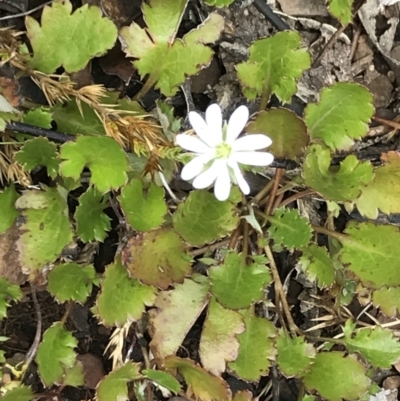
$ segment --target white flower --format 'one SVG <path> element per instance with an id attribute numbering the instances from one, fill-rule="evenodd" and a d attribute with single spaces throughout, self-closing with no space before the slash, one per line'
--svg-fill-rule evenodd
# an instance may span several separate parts
<path id="1" fill-rule="evenodd" d="M 221 201 L 226 200 L 229 196 L 232 182 L 238 185 L 242 192 L 246 195 L 250 193 L 250 188 L 243 176 L 238 163 L 247 165 L 264 166 L 271 164 L 275 158 L 269 153 L 256 151 L 270 146 L 272 142 L 270 138 L 263 134 L 253 134 L 238 138 L 249 118 L 249 112 L 247 106 L 241 106 L 234 111 L 229 120 L 228 124 L 223 124 L 221 108 L 216 103 L 206 109 L 205 120 L 196 112 L 189 112 L 189 120 L 198 137 L 182 134 L 176 136 L 176 144 L 189 151 L 194 152 L 195 156 L 182 170 L 181 177 L 185 180 L 193 180 L 193 187 L 199 189 L 207 188 L 215 182 L 214 191 L 216 198 Z"/>

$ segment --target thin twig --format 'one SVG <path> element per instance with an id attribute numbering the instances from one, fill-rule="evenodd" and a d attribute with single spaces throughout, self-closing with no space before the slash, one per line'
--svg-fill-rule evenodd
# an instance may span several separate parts
<path id="1" fill-rule="evenodd" d="M 191 251 L 190 254 L 192 257 L 196 257 L 202 255 L 207 252 L 210 252 L 216 250 L 225 246 L 229 246 L 231 239 L 225 239 L 227 240 L 220 241 L 220 242 L 205 246 L 201 248 L 197 249 Z M 240 237 L 239 235 L 239 237 L 238 240 Z"/>
<path id="2" fill-rule="evenodd" d="M 300 192 L 299 192 L 286 199 L 279 204 L 279 207 L 282 207 L 288 205 L 293 202 L 304 197 L 314 194 L 315 192 L 316 191 L 310 189 Z"/>
<path id="3" fill-rule="evenodd" d="M 20 12 L 22 13 L 15 14 L 8 16 L 0 17 L 0 21 L 2 21 L 20 17 L 26 16 L 31 14 L 37 11 L 54 2 L 56 0 L 52 0 L 25 12 Z"/>
<path id="4" fill-rule="evenodd" d="M 275 199 L 279 186 L 280 182 L 285 170 L 281 168 L 277 168 L 275 172 L 275 174 L 272 188 L 267 205 L 265 209 L 265 213 L 268 215 L 273 214 L 274 211 L 273 208 L 274 203 Z"/>

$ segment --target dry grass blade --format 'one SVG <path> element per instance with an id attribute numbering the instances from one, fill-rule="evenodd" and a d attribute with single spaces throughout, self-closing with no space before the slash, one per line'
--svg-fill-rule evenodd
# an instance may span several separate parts
<path id="1" fill-rule="evenodd" d="M 123 327 L 115 329 L 110 338 L 109 342 L 106 347 L 104 353 L 105 353 L 112 347 L 113 349 L 110 356 L 113 361 L 113 371 L 124 364 L 123 351 L 123 347 L 131 325 L 130 321 L 123 326 Z"/>

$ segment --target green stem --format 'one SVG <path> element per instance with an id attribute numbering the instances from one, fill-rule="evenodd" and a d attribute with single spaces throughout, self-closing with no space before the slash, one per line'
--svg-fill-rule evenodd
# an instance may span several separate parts
<path id="1" fill-rule="evenodd" d="M 259 109 L 260 111 L 264 111 L 266 109 L 269 99 L 271 95 L 271 91 L 269 85 L 265 85 L 262 95 Z"/>
<path id="2" fill-rule="evenodd" d="M 351 241 L 349 237 L 345 234 L 336 232 L 336 231 L 331 230 L 324 227 L 312 225 L 313 230 L 317 232 L 318 233 L 326 235 L 339 241 L 343 244 L 344 243 L 348 243 Z"/>

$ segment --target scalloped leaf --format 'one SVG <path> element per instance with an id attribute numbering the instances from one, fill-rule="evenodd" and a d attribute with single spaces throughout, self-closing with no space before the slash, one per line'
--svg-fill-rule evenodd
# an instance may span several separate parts
<path id="1" fill-rule="evenodd" d="M 51 75 L 59 67 L 63 66 L 67 72 L 75 72 L 84 68 L 91 59 L 102 55 L 108 50 L 112 48 L 117 38 L 117 29 L 111 20 L 102 16 L 102 10 L 98 7 L 85 5 L 77 9 L 72 14 L 72 3 L 68 0 L 61 2 L 55 2 L 50 6 L 44 6 L 41 18 L 41 24 L 32 17 L 27 16 L 25 22 L 28 36 L 34 53 L 32 58 L 28 60 L 29 67 Z"/>
<path id="2" fill-rule="evenodd" d="M 109 327 L 117 326 L 121 327 L 128 322 L 136 321 L 142 318 L 146 306 L 152 306 L 156 299 L 156 292 L 155 288 L 145 285 L 135 279 L 130 278 L 127 271 L 120 261 L 117 257 L 115 263 L 108 265 L 105 271 L 103 280 L 101 284 L 101 291 L 97 299 L 96 306 L 92 309 L 93 313 L 97 315 L 101 323 Z"/>
<path id="3" fill-rule="evenodd" d="M 374 367 L 377 368 L 389 369 L 393 365 L 397 364 L 400 360 L 400 343 L 393 335 L 391 330 L 377 326 L 373 328 L 363 328 L 354 332 L 354 326 L 351 321 L 347 321 L 344 330 L 346 345 L 350 352 L 357 352 L 368 362 Z"/>
<path id="4" fill-rule="evenodd" d="M 45 166 L 47 170 L 48 175 L 54 179 L 58 175 L 59 165 L 58 153 L 56 145 L 48 140 L 47 138 L 39 137 L 26 141 L 20 151 L 14 155 L 15 160 L 24 167 L 24 170 L 29 172 L 39 166 Z"/>
<path id="5" fill-rule="evenodd" d="M 273 216 L 268 216 L 268 220 L 272 223 L 271 224 L 268 230 L 268 235 L 273 238 L 276 244 L 281 244 L 290 250 L 294 248 L 299 248 L 307 245 L 311 239 L 312 231 L 309 221 L 300 215 L 297 209 L 277 208 Z"/>
<path id="6" fill-rule="evenodd" d="M 176 394 L 181 391 L 181 385 L 173 376 L 166 372 L 161 371 L 152 369 L 146 369 L 142 371 L 143 375 L 156 384 L 165 388 Z"/>
<path id="7" fill-rule="evenodd" d="M 332 258 L 325 247 L 322 247 L 315 244 L 312 244 L 301 249 L 303 254 L 299 261 L 302 270 L 310 281 L 317 282 L 319 287 L 329 287 L 335 280 L 335 269 L 332 260 Z"/>
<path id="8" fill-rule="evenodd" d="M 354 140 L 363 138 L 368 132 L 368 124 L 374 113 L 373 100 L 371 93 L 361 85 L 354 83 L 343 82 L 337 83 L 328 88 L 322 90 L 319 103 L 310 103 L 306 108 L 304 114 L 305 121 L 309 131 L 312 140 L 321 140 L 329 147 L 333 150 L 349 150 L 354 143 Z"/>
<path id="9" fill-rule="evenodd" d="M 164 217 L 168 210 L 164 198 L 164 189 L 152 183 L 151 183 L 146 195 L 144 195 L 142 181 L 138 179 L 134 179 L 122 189 L 121 194 L 118 198 L 122 208 L 127 218 L 128 223 L 137 231 L 148 231 L 160 227 L 164 221 Z"/>
<path id="10" fill-rule="evenodd" d="M 282 373 L 288 377 L 302 377 L 310 367 L 314 360 L 316 353 L 316 351 L 312 344 L 306 343 L 304 337 L 299 337 L 291 338 L 284 330 L 280 329 L 276 344 L 278 354 L 277 359 L 277 363 Z"/>
<path id="11" fill-rule="evenodd" d="M 0 193 L 0 208 L 2 212 L 0 215 L 0 234 L 1 234 L 8 230 L 13 224 L 15 220 L 18 215 L 18 212 L 15 207 L 15 203 L 19 196 L 15 189 L 14 183 L 5 188 L 3 192 Z"/>
<path id="12" fill-rule="evenodd" d="M 400 310 L 400 287 L 392 287 L 388 288 L 382 288 L 373 292 L 372 299 L 373 305 L 380 308 L 380 309 L 386 316 L 391 317 L 395 317 Z"/>
<path id="13" fill-rule="evenodd" d="M 373 179 L 362 188 L 361 194 L 356 201 L 356 205 L 360 213 L 367 218 L 374 219 L 378 218 L 379 210 L 386 214 L 396 213 L 400 213 L 400 153 L 393 151 L 381 155 L 381 159 L 384 164 L 376 168 Z"/>
<path id="14" fill-rule="evenodd" d="M 168 369 L 173 368 L 177 368 L 179 372 L 184 378 L 196 398 L 202 401 L 229 401 L 231 398 L 231 392 L 227 383 L 222 379 L 211 374 L 201 367 L 195 364 L 192 360 L 179 358 L 174 356 L 168 356 L 165 361 L 165 367 Z"/>
<path id="15" fill-rule="evenodd" d="M 22 214 L 25 219 L 24 223 L 19 228 L 21 235 L 17 242 L 17 247 L 20 254 L 20 259 L 24 271 L 30 271 L 32 277 L 37 271 L 41 271 L 45 264 L 53 262 L 61 253 L 64 247 L 70 243 L 73 237 L 71 225 L 68 216 L 68 206 L 66 200 L 66 194 L 61 195 L 55 188 L 46 188 L 42 191 L 33 190 L 25 192 L 16 202 L 16 208 L 23 209 Z"/>
<path id="16" fill-rule="evenodd" d="M 342 25 L 347 25 L 351 22 L 353 17 L 352 12 L 352 6 L 354 2 L 354 0 L 328 0 L 329 4 L 329 10 L 332 15 L 341 21 Z"/>
<path id="17" fill-rule="evenodd" d="M 96 401 L 124 401 L 129 399 L 127 385 L 132 381 L 142 378 L 140 371 L 140 364 L 128 361 L 125 365 L 109 373 L 99 384 L 96 390 Z"/>
<path id="18" fill-rule="evenodd" d="M 21 290 L 19 286 L 11 284 L 4 278 L 0 276 L 0 321 L 6 316 L 6 311 L 8 306 L 10 306 L 10 301 L 17 301 L 21 299 L 23 295 Z"/>
<path id="19" fill-rule="evenodd" d="M 60 385 L 65 384 L 66 375 L 70 369 L 74 368 L 77 362 L 76 358 L 76 354 L 74 350 L 78 344 L 72 333 L 66 330 L 63 326 L 62 322 L 56 322 L 44 333 L 42 342 L 39 345 L 36 359 L 38 364 L 39 373 L 44 384 L 49 387 L 54 384 Z M 83 385 L 83 373 L 79 384 Z"/>
<path id="20" fill-rule="evenodd" d="M 152 340 L 150 344 L 151 349 L 156 358 L 163 359 L 170 355 L 174 355 L 192 326 L 205 307 L 208 301 L 208 297 L 209 283 L 206 277 L 196 274 L 190 279 L 185 279 L 183 284 L 177 284 L 174 289 L 167 291 L 163 291 L 159 293 L 155 302 L 156 309 L 149 311 L 150 318 L 149 329 Z M 185 305 L 184 309 L 181 305 Z"/>
<path id="21" fill-rule="evenodd" d="M 245 328 L 241 314 L 232 310 L 226 309 L 222 306 L 212 297 L 209 305 L 200 340 L 199 354 L 203 367 L 213 374 L 218 376 L 226 370 L 226 362 L 234 361 L 238 357 L 239 342 L 236 335 L 244 332 Z"/>
<path id="22" fill-rule="evenodd" d="M 60 152 L 60 157 L 63 161 L 60 165 L 60 172 L 64 177 L 71 178 L 78 180 L 84 168 L 88 167 L 91 172 L 90 184 L 95 185 L 102 194 L 110 190 L 117 189 L 126 183 L 128 166 L 126 155 L 116 141 L 109 137 L 91 137 L 79 136 L 75 142 L 68 142 L 61 147 Z"/>
<path id="23" fill-rule="evenodd" d="M 253 100 L 259 95 L 267 93 L 267 99 L 274 93 L 282 102 L 290 102 L 291 97 L 296 93 L 297 89 L 296 80 L 300 78 L 304 71 L 311 67 L 311 57 L 309 53 L 306 49 L 298 49 L 301 45 L 301 38 L 300 34 L 294 31 L 280 32 L 271 37 L 257 40 L 250 47 L 250 55 L 247 62 L 241 63 L 236 66 L 238 78 L 242 85 L 244 94 L 249 100 Z"/>
<path id="24" fill-rule="evenodd" d="M 305 123 L 296 114 L 289 110 L 282 108 L 277 109 L 272 109 L 258 113 L 246 128 L 246 133 L 251 134 L 263 133 L 272 139 L 272 144 L 268 149 L 277 159 L 282 158 L 286 158 L 296 160 L 304 154 L 304 150 L 308 145 L 310 140 Z"/>
<path id="25" fill-rule="evenodd" d="M 147 29 L 142 28 L 134 22 L 128 27 L 123 27 L 120 32 L 123 51 L 129 56 L 139 60 L 133 62 L 143 79 L 148 74 L 147 88 L 155 85 L 165 96 L 172 96 L 176 93 L 178 86 L 184 82 L 186 76 L 195 75 L 210 62 L 213 54 L 211 48 L 203 45 L 215 42 L 219 37 L 224 25 L 224 18 L 216 13 L 212 14 L 196 29 L 189 32 L 181 39 L 176 39 L 176 34 L 187 4 L 189 0 L 177 0 L 172 2 L 168 0 L 150 0 L 148 6 L 145 2 L 142 7 L 144 18 L 147 25 Z"/>
<path id="26" fill-rule="evenodd" d="M 242 254 L 237 254 L 236 252 L 232 252 L 227 255 L 223 264 L 209 268 L 209 274 L 212 285 L 211 292 L 217 299 L 220 304 L 229 309 L 242 309 L 251 306 L 254 302 L 261 301 L 265 297 L 264 288 L 271 283 L 272 279 L 268 269 L 265 265 L 266 259 L 264 264 L 257 261 L 247 266 L 246 261 Z"/>
<path id="27" fill-rule="evenodd" d="M 35 395 L 30 388 L 25 386 L 21 386 L 21 387 L 14 388 L 9 391 L 4 395 L 2 396 L 1 400 L 4 401 L 28 401 L 32 400 L 35 396 Z"/>
<path id="28" fill-rule="evenodd" d="M 324 196 L 326 199 L 336 201 L 348 201 L 356 199 L 361 193 L 362 188 L 372 180 L 373 174 L 373 168 L 370 162 L 360 162 L 355 155 L 348 155 L 340 164 L 340 166 L 330 166 L 331 158 L 329 149 L 323 147 L 319 145 L 314 145 L 309 148 L 309 152 L 303 166 L 303 174 L 306 184 Z"/>
<path id="29" fill-rule="evenodd" d="M 400 241 L 400 228 L 396 226 L 390 226 L 376 225 L 372 223 L 359 223 L 355 221 L 350 221 L 347 226 L 345 232 L 348 236 L 342 236 L 341 242 L 343 246 L 339 253 L 339 258 L 344 265 L 359 278 L 364 286 L 375 289 L 379 289 L 385 286 L 389 287 L 400 286 L 400 276 L 398 268 L 400 264 L 400 253 L 392 251 L 397 248 L 397 246 Z"/>
<path id="30" fill-rule="evenodd" d="M 186 253 L 184 244 L 176 233 L 172 229 L 166 228 L 162 228 L 155 231 L 142 233 L 130 239 L 126 247 L 123 252 L 123 262 L 132 276 L 142 281 L 143 283 L 164 289 L 175 283 L 182 283 L 184 279 L 191 271 L 191 257 Z"/>
<path id="31" fill-rule="evenodd" d="M 22 120 L 24 123 L 32 125 L 38 127 L 47 129 L 51 129 L 51 125 L 53 118 L 52 114 L 49 110 L 49 108 L 43 107 L 42 107 L 30 110 L 25 114 L 24 115 Z"/>
<path id="32" fill-rule="evenodd" d="M 82 266 L 75 263 L 66 263 L 55 266 L 48 275 L 48 291 L 61 303 L 68 301 L 75 301 L 83 304 L 91 292 L 93 283 L 95 279 L 96 273 L 93 266 Z"/>
<path id="33" fill-rule="evenodd" d="M 229 363 L 229 368 L 235 371 L 238 376 L 244 380 L 255 381 L 267 374 L 271 363 L 270 360 L 274 359 L 276 355 L 276 350 L 275 339 L 277 333 L 274 325 L 269 320 L 255 316 L 253 311 L 245 310 L 240 312 L 243 316 L 246 329 L 244 333 L 238 335 L 240 345 L 237 359 L 233 362 Z"/>
<path id="34" fill-rule="evenodd" d="M 345 352 L 321 352 L 316 357 L 314 362 L 311 366 L 310 370 L 304 377 L 304 384 L 310 390 L 315 389 L 321 396 L 330 401 L 342 401 L 342 399 L 352 400 L 359 399 L 366 393 L 370 385 L 371 381 L 366 375 L 366 368 L 352 356 L 345 357 Z"/>
<path id="35" fill-rule="evenodd" d="M 109 231 L 111 227 L 111 219 L 103 211 L 108 205 L 108 197 L 104 197 L 95 187 L 89 187 L 88 190 L 79 197 L 79 204 L 76 209 L 74 217 L 75 217 L 77 227 L 76 229 L 77 233 L 83 242 L 98 241 L 105 241 L 107 231 Z"/>
<path id="36" fill-rule="evenodd" d="M 229 201 L 222 202 L 217 200 L 214 195 L 206 190 L 197 190 L 190 193 L 185 202 L 180 204 L 176 212 L 173 216 L 173 222 L 175 230 L 182 236 L 184 240 L 194 245 L 201 246 L 205 244 L 221 238 L 233 231 L 238 225 L 240 220 L 235 210 L 234 204 Z"/>

